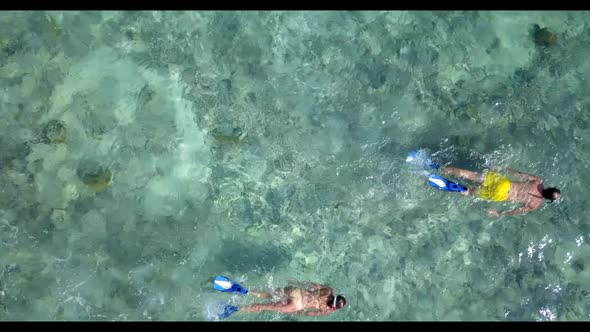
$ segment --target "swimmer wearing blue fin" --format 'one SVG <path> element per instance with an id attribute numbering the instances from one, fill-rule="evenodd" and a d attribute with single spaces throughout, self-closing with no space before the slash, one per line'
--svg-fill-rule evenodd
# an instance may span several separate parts
<path id="1" fill-rule="evenodd" d="M 498 217 L 504 215 L 517 215 L 526 213 L 540 208 L 544 199 L 554 202 L 560 198 L 561 193 L 559 189 L 553 187 L 544 189 L 543 181 L 540 177 L 509 169 L 502 169 L 495 167 L 482 173 L 475 172 L 450 166 L 440 167 L 430 159 L 425 151 L 409 151 L 406 161 L 412 170 L 420 174 L 428 175 L 429 184 L 434 187 L 446 191 L 459 192 L 466 196 L 474 195 L 481 199 L 494 202 L 509 202 L 522 204 L 521 207 L 501 212 L 494 209 L 488 209 L 488 217 Z M 478 183 L 477 187 L 465 187 L 450 181 L 435 174 L 430 173 L 424 168 L 429 168 L 467 180 Z M 512 181 L 500 173 L 511 175 L 520 181 Z"/>
<path id="2" fill-rule="evenodd" d="M 224 319 L 236 311 L 245 312 L 256 312 L 269 311 L 295 315 L 318 316 L 328 315 L 332 312 L 345 306 L 346 300 L 344 296 L 334 294 L 332 288 L 327 286 L 309 282 L 301 283 L 293 281 L 289 281 L 289 286 L 277 290 L 277 294 L 284 295 L 284 300 L 276 302 L 255 304 L 239 307 L 231 305 L 227 305 L 223 308 L 223 312 L 218 315 L 219 319 Z M 247 291 L 242 287 L 222 276 L 218 276 L 214 282 L 214 289 L 224 292 L 232 292 L 244 294 L 249 294 L 259 298 L 272 298 L 272 293 L 264 292 Z"/>

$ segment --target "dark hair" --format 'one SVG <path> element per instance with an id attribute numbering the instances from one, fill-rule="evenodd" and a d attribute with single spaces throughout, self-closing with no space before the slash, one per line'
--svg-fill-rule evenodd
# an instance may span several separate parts
<path id="1" fill-rule="evenodd" d="M 547 188 L 542 190 L 542 196 L 546 199 L 550 200 L 552 202 L 558 199 L 560 195 L 560 190 L 556 188 Z"/>
<path id="2" fill-rule="evenodd" d="M 341 295 L 337 295 L 336 298 L 336 309 L 339 309 L 345 306 L 346 305 L 346 301 L 345 297 Z M 334 295 L 333 295 L 329 297 L 328 303 L 327 304 L 331 309 L 334 302 Z"/>

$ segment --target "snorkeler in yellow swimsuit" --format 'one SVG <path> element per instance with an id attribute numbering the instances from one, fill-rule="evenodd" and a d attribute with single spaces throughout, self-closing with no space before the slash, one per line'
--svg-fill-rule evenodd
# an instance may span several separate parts
<path id="1" fill-rule="evenodd" d="M 480 198 L 485 200 L 497 202 L 507 201 L 523 204 L 523 207 L 501 212 L 493 209 L 488 210 L 488 216 L 495 217 L 502 215 L 513 215 L 522 214 L 540 208 L 544 199 L 548 199 L 552 202 L 556 200 L 560 197 L 560 190 L 556 188 L 543 188 L 543 180 L 539 177 L 508 169 L 502 170 L 508 174 L 523 180 L 523 182 L 510 181 L 505 177 L 497 172 L 493 171 L 488 171 L 483 174 L 448 166 L 439 168 L 444 172 L 472 181 L 482 183 L 478 188 L 467 188 L 463 195 L 475 195 Z"/>

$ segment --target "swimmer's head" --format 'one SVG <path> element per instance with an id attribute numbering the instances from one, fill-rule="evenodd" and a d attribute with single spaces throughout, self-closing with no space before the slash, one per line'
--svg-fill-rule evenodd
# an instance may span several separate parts
<path id="1" fill-rule="evenodd" d="M 345 306 L 346 302 L 346 301 L 345 297 L 341 295 L 337 295 L 337 296 L 332 295 L 329 299 L 327 305 L 334 311 L 341 308 Z"/>
<path id="2" fill-rule="evenodd" d="M 552 202 L 560 198 L 560 190 L 556 188 L 547 188 L 542 190 L 542 196 L 546 199 L 550 200 Z"/>

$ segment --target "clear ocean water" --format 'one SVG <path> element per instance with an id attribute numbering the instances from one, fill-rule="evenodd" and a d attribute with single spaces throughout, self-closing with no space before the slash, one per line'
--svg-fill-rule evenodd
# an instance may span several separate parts
<path id="1" fill-rule="evenodd" d="M 377 12 L 231 12 L 0 12 L 0 303 L 0 320 L 208 320 L 207 309 L 214 302 L 249 304 L 252 298 L 213 291 L 212 277 L 222 273 L 250 289 L 267 290 L 284 286 L 289 278 L 328 284 L 349 300 L 346 307 L 326 317 L 300 317 L 268 313 L 231 315 L 229 321 L 325 321 L 474 320 L 499 321 L 588 320 L 590 316 L 590 227 L 586 205 L 590 195 L 590 79 L 590 14 L 586 12 Z M 439 163 L 481 170 L 497 164 L 544 177 L 545 184 L 562 189 L 562 199 L 527 215 L 488 219 L 486 208 L 508 209 L 510 204 L 487 203 L 436 190 L 408 171 L 404 160 L 409 149 L 428 148 Z"/>

